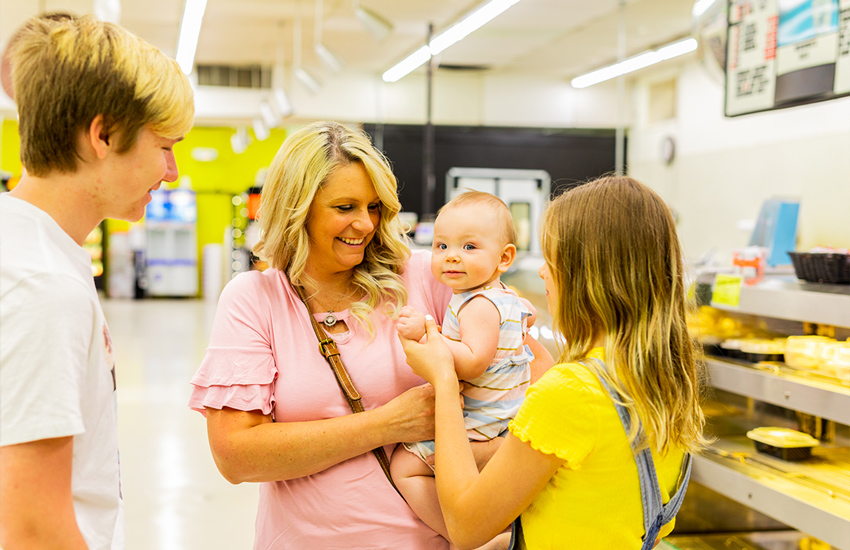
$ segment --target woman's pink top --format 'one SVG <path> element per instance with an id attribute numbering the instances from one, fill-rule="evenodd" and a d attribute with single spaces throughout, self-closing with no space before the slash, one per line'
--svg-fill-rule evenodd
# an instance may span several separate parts
<path id="1" fill-rule="evenodd" d="M 319 352 L 317 339 L 304 306 L 281 271 L 270 269 L 238 275 L 221 293 L 209 347 L 201 365 L 191 382 L 194 386 L 189 405 L 196 410 L 229 408 L 271 414 L 276 422 L 294 422 L 327 419 L 352 413 L 326 361 Z M 275 549 L 446 549 L 447 542 L 421 522 L 388 482 L 374 454 L 369 452 L 310 476 L 284 481 L 261 483 L 254 548 L 258 550 Z M 342 360 L 362 398 L 365 410 L 377 408 L 410 388 L 424 383 L 407 365 L 393 321 L 380 312 L 371 316 L 377 333 L 370 343 L 368 332 L 344 311 L 335 315 L 349 326 L 348 332 L 331 335 L 338 345 Z M 430 272 L 430 253 L 415 250 L 402 275 L 409 295 L 408 304 L 440 321 L 452 291 L 434 280 Z M 394 444 L 384 448 L 391 456 Z"/>

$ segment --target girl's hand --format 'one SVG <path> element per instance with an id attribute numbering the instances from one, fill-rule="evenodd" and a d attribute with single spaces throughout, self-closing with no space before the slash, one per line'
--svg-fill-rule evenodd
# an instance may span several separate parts
<path id="1" fill-rule="evenodd" d="M 397 325 L 397 332 L 406 339 L 419 341 L 425 334 L 425 316 L 417 310 L 409 306 L 405 306 L 400 310 Z"/>
<path id="2" fill-rule="evenodd" d="M 425 379 L 436 387 L 441 384 L 453 382 L 457 389 L 459 384 L 455 373 L 453 357 L 449 349 L 443 341 L 435 322 L 429 314 L 424 317 L 427 339 L 421 343 L 415 340 L 406 338 L 401 333 L 399 336 L 403 349 L 407 357 L 407 361 L 414 373 Z"/>

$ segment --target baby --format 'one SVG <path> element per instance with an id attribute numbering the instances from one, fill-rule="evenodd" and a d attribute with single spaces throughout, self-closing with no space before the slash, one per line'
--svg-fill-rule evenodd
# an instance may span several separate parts
<path id="1" fill-rule="evenodd" d="M 463 395 L 465 424 L 471 441 L 488 441 L 505 433 L 509 422 L 518 410 L 530 381 L 530 363 L 534 355 L 523 343 L 528 326 L 534 323 L 534 307 L 500 282 L 500 276 L 508 270 L 516 256 L 516 234 L 510 212 L 505 203 L 492 194 L 469 190 L 455 197 L 441 209 L 435 222 L 431 269 L 435 279 L 452 288 L 454 295 L 445 313 L 442 334 L 452 353 L 458 378 L 464 381 Z M 424 522 L 448 539 L 448 534 L 439 505 L 432 467 L 425 462 L 434 452 L 434 441 L 407 443 L 393 454 L 391 470 L 395 483 L 410 506 Z M 400 312 L 397 328 L 402 337 L 418 340 L 425 335 L 424 315 L 410 307 L 404 307 Z"/>

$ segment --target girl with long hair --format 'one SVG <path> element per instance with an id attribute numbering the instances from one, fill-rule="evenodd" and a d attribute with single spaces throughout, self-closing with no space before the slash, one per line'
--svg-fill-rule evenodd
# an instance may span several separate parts
<path id="1" fill-rule="evenodd" d="M 541 235 L 545 264 L 540 270 L 555 331 L 564 337 L 559 362 L 531 386 L 503 444 L 479 475 L 470 451 L 457 394 L 458 386 L 451 355 L 440 340 L 434 320 L 427 320 L 427 343 L 401 338 L 410 366 L 436 388 L 436 479 L 440 502 L 452 542 L 460 548 L 475 547 L 492 538 L 515 520 L 514 543 L 521 548 L 588 548 L 649 549 L 670 532 L 688 481 L 690 458 L 705 442 L 702 433 L 704 418 L 700 405 L 702 376 L 698 354 L 685 326 L 687 308 L 682 253 L 669 208 L 653 190 L 629 177 L 606 177 L 574 188 L 555 199 L 543 215 Z"/>

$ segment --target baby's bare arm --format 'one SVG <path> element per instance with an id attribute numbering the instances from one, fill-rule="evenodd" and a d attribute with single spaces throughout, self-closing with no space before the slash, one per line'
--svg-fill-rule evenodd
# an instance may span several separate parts
<path id="1" fill-rule="evenodd" d="M 418 341 L 425 335 L 425 320 L 424 315 L 414 308 L 409 306 L 404 306 L 400 311 L 397 323 L 397 329 L 399 334 L 408 339 Z"/>
<path id="2" fill-rule="evenodd" d="M 482 297 L 472 299 L 461 310 L 458 316 L 458 320 L 460 328 L 460 342 L 445 339 L 452 353 L 458 377 L 463 380 L 472 380 L 482 375 L 490 364 L 497 351 L 499 338 L 499 329 L 501 318 L 498 310 L 490 300 Z"/>

